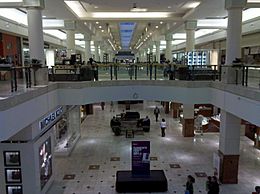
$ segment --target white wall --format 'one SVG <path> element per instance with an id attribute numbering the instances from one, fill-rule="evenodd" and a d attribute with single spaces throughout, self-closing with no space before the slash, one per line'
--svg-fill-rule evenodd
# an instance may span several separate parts
<path id="1" fill-rule="evenodd" d="M 193 87 L 191 86 L 197 82 L 189 82 L 189 84 L 177 87 L 178 86 L 172 86 L 140 85 L 140 83 L 136 85 L 128 85 L 95 87 L 95 82 L 90 86 L 77 89 L 79 83 L 74 83 L 66 89 L 60 89 L 52 91 L 34 98 L 7 110 L 1 111 L 0 114 L 1 132 L 0 141 L 5 140 L 14 135 L 22 129 L 35 122 L 44 115 L 60 105 L 79 105 L 105 101 L 132 100 L 150 100 L 171 101 L 175 101 L 186 104 L 196 104 L 209 103 L 219 107 L 239 117 L 259 126 L 260 126 L 260 121 L 258 117 L 260 114 L 260 101 L 251 100 L 248 98 L 240 96 L 224 90 L 207 87 Z M 97 82 L 97 84 L 106 84 L 110 85 L 110 82 Z M 138 98 L 134 98 L 137 94 Z M 259 95 L 257 92 L 255 95 Z"/>

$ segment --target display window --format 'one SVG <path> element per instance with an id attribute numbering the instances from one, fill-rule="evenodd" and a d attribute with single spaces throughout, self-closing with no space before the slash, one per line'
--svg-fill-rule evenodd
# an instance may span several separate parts
<path id="1" fill-rule="evenodd" d="M 18 151 L 4 151 L 4 165 L 7 166 L 19 166 L 21 165 L 20 158 L 20 152 Z"/>
<path id="2" fill-rule="evenodd" d="M 22 190 L 22 186 L 20 185 L 7 185 L 6 188 L 6 194 L 23 194 Z"/>
<path id="3" fill-rule="evenodd" d="M 49 137 L 39 148 L 39 156 L 40 174 L 40 179 L 41 189 L 43 189 L 43 188 L 48 181 L 52 175 L 52 159 L 51 142 L 51 138 Z"/>
<path id="4" fill-rule="evenodd" d="M 5 172 L 6 183 L 21 183 L 22 181 L 21 169 L 19 168 L 7 168 L 6 167 Z"/>

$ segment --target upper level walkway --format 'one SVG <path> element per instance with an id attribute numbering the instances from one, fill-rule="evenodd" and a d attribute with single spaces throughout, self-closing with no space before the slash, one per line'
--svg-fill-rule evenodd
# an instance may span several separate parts
<path id="1" fill-rule="evenodd" d="M 93 81 L 71 82 L 53 82 L 46 86 L 40 86 L 22 90 L 15 93 L 16 95 L 6 96 L 0 100 L 0 115 L 1 131 L 0 140 L 6 139 L 43 116 L 47 113 L 54 110 L 57 106 L 64 105 L 80 105 L 99 102 L 127 100 L 148 100 L 171 101 L 187 104 L 212 104 L 220 108 L 254 124 L 260 126 L 260 122 L 259 118 L 260 112 L 260 90 L 238 85 L 226 84 L 215 81 L 191 81 L 169 80 L 113 80 L 111 81 Z"/>

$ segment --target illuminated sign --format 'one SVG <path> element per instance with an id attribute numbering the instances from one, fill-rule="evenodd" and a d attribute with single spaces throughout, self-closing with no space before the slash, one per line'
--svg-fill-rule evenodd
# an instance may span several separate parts
<path id="1" fill-rule="evenodd" d="M 49 126 L 54 123 L 59 116 L 62 115 L 63 111 L 63 107 L 59 107 L 57 110 L 51 113 L 47 116 L 42 119 L 39 123 L 39 127 L 40 131 L 41 131 Z"/>

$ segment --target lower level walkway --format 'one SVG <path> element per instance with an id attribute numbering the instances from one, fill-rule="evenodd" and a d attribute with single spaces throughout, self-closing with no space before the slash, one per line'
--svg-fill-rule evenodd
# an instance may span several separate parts
<path id="1" fill-rule="evenodd" d="M 155 122 L 153 110 L 156 103 L 150 102 L 146 102 L 143 104 L 131 105 L 131 110 L 140 112 L 142 117 L 148 115 L 151 119 L 151 128 L 150 133 L 138 134 L 133 138 L 125 138 L 125 136 L 114 136 L 109 126 L 110 120 L 112 116 L 119 113 L 124 109 L 123 105 L 114 105 L 115 111 L 110 112 L 110 107 L 106 104 L 104 112 L 99 106 L 94 106 L 94 114 L 87 117 L 82 124 L 82 136 L 71 155 L 72 156 L 55 158 L 54 163 L 55 181 L 47 194 L 115 194 L 115 176 L 117 170 L 131 170 L 131 140 L 147 140 L 151 141 L 151 157 L 154 157 L 151 163 L 151 169 L 163 169 L 168 179 L 168 194 L 183 194 L 185 189 L 185 184 L 187 175 L 192 174 L 196 179 L 194 186 L 194 193 L 206 193 L 205 188 L 206 177 L 197 177 L 194 173 L 205 173 L 211 177 L 213 174 L 213 152 L 218 151 L 218 146 L 219 138 L 218 134 L 209 134 L 199 135 L 194 138 L 184 138 L 181 134 L 181 126 L 178 120 L 173 119 L 170 115 L 163 115 L 159 116 L 165 118 L 168 125 L 166 132 L 166 137 L 161 137 L 159 123 Z M 260 151 L 253 148 L 253 143 L 245 137 L 241 137 L 241 151 L 239 173 L 239 183 L 236 185 L 220 185 L 220 194 L 251 194 L 256 184 L 260 185 Z M 75 175 L 73 180 L 63 180 L 65 174 L 70 175 Z M 181 167 L 179 168 L 170 168 L 172 167 Z"/>

